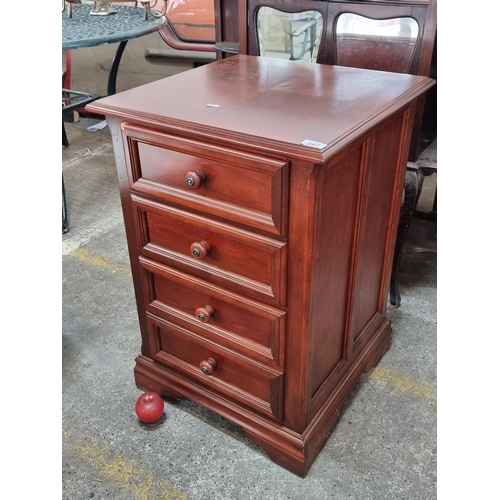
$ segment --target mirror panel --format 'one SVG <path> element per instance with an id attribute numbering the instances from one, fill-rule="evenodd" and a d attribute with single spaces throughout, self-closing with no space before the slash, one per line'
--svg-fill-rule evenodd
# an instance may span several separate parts
<path id="1" fill-rule="evenodd" d="M 259 44 L 259 55 L 261 56 L 309 62 L 316 62 L 318 48 L 323 29 L 323 17 L 320 12 L 310 10 L 296 13 L 288 13 L 269 7 L 260 7 L 257 14 L 257 32 Z"/>
<path id="2" fill-rule="evenodd" d="M 415 19 L 407 17 L 378 20 L 350 13 L 344 13 L 339 16 L 336 26 L 336 64 L 346 66 L 404 73 L 408 73 L 415 50 L 419 27 Z"/>

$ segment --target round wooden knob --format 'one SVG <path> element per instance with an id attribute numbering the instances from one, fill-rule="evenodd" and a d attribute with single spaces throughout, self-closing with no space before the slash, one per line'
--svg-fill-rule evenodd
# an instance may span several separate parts
<path id="1" fill-rule="evenodd" d="M 192 255 L 196 258 L 201 259 L 205 258 L 209 251 L 210 251 L 210 247 L 209 243 L 205 241 L 200 241 L 202 242 L 196 242 L 191 244 L 190 249 Z"/>
<path id="2" fill-rule="evenodd" d="M 206 307 L 201 307 L 196 309 L 196 315 L 199 320 L 204 323 L 208 323 L 211 320 L 214 313 L 214 309 L 209 305 L 204 306 Z"/>
<path id="3" fill-rule="evenodd" d="M 194 190 L 199 189 L 203 183 L 206 179 L 206 176 L 204 172 L 200 170 L 196 171 L 188 171 L 185 177 L 186 183 L 188 187 Z"/>
<path id="4" fill-rule="evenodd" d="M 204 360 L 200 362 L 199 366 L 201 370 L 204 374 L 209 375 L 213 374 L 215 369 L 217 365 L 216 361 L 212 358 L 208 358 L 207 360 Z"/>

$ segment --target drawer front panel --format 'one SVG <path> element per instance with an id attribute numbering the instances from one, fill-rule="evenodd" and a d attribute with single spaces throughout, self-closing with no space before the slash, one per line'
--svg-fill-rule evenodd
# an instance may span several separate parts
<path id="1" fill-rule="evenodd" d="M 133 204 L 136 208 L 137 222 L 142 239 L 142 247 L 138 250 L 145 255 L 204 279 L 221 284 L 230 288 L 279 306 L 285 303 L 286 243 L 249 232 L 200 216 L 196 216 L 174 208 L 146 201 L 133 196 Z M 196 251 L 206 249 L 206 254 L 196 255 Z"/>
<path id="2" fill-rule="evenodd" d="M 149 315 L 148 327 L 154 359 L 198 381 L 204 385 L 220 392 L 264 414 L 282 421 L 283 405 L 283 373 L 269 370 L 242 357 L 238 357 L 218 346 L 209 342 L 174 324 L 156 317 Z M 212 370 L 211 374 L 202 372 L 202 366 Z"/>
<path id="3" fill-rule="evenodd" d="M 194 141 L 146 130 L 136 126 L 124 124 L 124 132 L 128 148 L 127 162 L 131 188 L 138 192 L 154 196 L 162 200 L 177 203 L 234 221 L 241 222 L 277 234 L 284 234 L 285 224 L 288 165 L 284 162 L 201 143 Z"/>
<path id="4" fill-rule="evenodd" d="M 274 368 L 284 368 L 284 344 L 285 312 L 274 307 L 243 297 L 205 281 L 164 266 L 141 256 L 140 260 L 145 272 L 144 279 L 148 295 L 146 299 L 148 311 L 191 330 L 195 330 L 198 334 L 214 342 L 222 344 L 233 350 Z"/>

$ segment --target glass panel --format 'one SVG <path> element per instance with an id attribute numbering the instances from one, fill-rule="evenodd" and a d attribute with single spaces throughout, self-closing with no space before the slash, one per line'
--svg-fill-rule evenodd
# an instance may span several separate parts
<path id="1" fill-rule="evenodd" d="M 409 72 L 418 34 L 418 24 L 415 19 L 409 17 L 380 20 L 376 20 L 350 13 L 339 15 L 336 30 L 337 64 L 346 66 L 406 73 Z"/>
<path id="2" fill-rule="evenodd" d="M 257 32 L 259 43 L 259 54 L 262 56 L 293 60 L 299 60 L 309 62 L 316 62 L 318 48 L 323 28 L 323 17 L 318 11 L 307 11 L 296 13 L 288 13 L 269 7 L 262 7 L 258 10 L 257 19 Z"/>

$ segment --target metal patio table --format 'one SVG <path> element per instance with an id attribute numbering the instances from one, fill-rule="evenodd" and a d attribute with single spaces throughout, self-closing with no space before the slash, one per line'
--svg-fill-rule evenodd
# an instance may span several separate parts
<path id="1" fill-rule="evenodd" d="M 107 95 L 116 94 L 116 82 L 119 65 L 124 51 L 128 41 L 158 31 L 166 21 L 166 17 L 157 18 L 152 16 L 145 17 L 143 8 L 130 6 L 114 6 L 116 13 L 108 15 L 91 15 L 92 4 L 72 4 L 72 18 L 69 17 L 67 7 L 62 13 L 62 51 L 71 50 L 115 43 L 119 44 L 115 53 L 108 76 Z M 106 95 L 91 94 L 63 88 L 63 102 L 62 113 L 68 113 Z M 63 233 L 67 232 L 69 228 L 68 224 L 65 191 L 63 178 L 62 197 L 62 217 Z M 63 119 L 62 134 L 62 142 L 64 146 L 68 145 Z"/>

